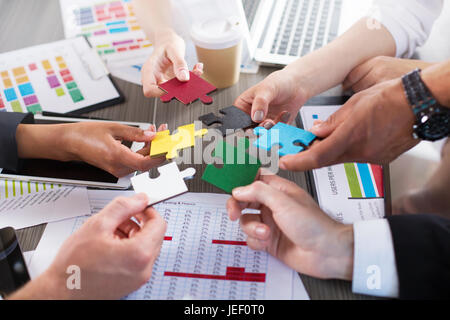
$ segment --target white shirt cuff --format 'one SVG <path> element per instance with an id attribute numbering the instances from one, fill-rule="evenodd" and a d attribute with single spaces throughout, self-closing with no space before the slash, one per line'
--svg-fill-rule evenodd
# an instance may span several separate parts
<path id="1" fill-rule="evenodd" d="M 387 219 L 372 220 L 355 222 L 353 226 L 354 230 L 354 256 L 353 279 L 353 292 L 363 294 L 384 297 L 389 297 L 394 298 L 398 297 L 399 289 L 398 278 L 392 237 L 389 225 Z"/>

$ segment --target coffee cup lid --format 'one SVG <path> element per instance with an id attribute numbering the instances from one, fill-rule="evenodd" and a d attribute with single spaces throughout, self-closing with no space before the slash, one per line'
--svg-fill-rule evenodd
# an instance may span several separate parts
<path id="1" fill-rule="evenodd" d="M 230 16 L 232 17 L 224 18 L 212 19 L 201 22 L 196 22 L 192 25 L 191 34 L 192 39 L 195 45 L 207 49 L 223 49 L 231 47 L 237 44 L 241 41 L 243 35 L 240 22 L 238 18 L 234 16 Z"/>

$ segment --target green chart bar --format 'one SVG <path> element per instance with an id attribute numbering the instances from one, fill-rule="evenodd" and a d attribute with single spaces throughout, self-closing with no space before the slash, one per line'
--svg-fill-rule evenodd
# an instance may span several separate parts
<path id="1" fill-rule="evenodd" d="M 345 163 L 344 166 L 349 186 L 352 199 L 353 198 L 362 198 L 362 194 L 360 186 L 355 167 L 354 163 Z"/>

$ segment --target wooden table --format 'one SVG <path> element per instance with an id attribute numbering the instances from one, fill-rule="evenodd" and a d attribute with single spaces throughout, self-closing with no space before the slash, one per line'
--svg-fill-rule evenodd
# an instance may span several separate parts
<path id="1" fill-rule="evenodd" d="M 260 81 L 276 69 L 270 68 L 261 68 L 257 75 L 242 74 L 239 83 L 230 88 L 218 91 L 212 94 L 214 101 L 212 105 L 204 106 L 199 100 L 188 107 L 174 101 L 164 105 L 157 99 L 148 99 L 143 96 L 141 87 L 118 79 L 113 79 L 126 97 L 125 103 L 89 113 L 89 115 L 102 118 L 125 121 L 151 122 L 156 124 L 167 123 L 172 131 L 179 125 L 191 123 L 201 115 L 208 112 L 214 112 L 223 107 L 231 105 L 237 96 L 246 89 Z M 59 3 L 57 0 L 0 0 L 0 52 L 3 52 L 63 39 L 64 35 Z M 306 287 L 311 299 L 367 299 L 372 297 L 356 295 L 351 292 L 351 282 L 335 280 L 320 280 L 304 275 L 300 276 Z M 45 228 L 45 224 L 33 227 L 18 230 L 19 241 L 23 250 L 27 251 L 35 249 Z M 219 192 L 218 189 L 201 181 L 199 173 L 194 180 L 189 181 L 189 190 L 196 192 Z M 280 175 L 294 181 L 301 186 L 306 188 L 305 175 L 301 173 L 281 172 Z M 336 91 L 325 93 L 329 95 Z"/>

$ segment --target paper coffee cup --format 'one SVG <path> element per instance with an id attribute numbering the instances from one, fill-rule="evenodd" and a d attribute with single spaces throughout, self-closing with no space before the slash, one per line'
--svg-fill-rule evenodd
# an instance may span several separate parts
<path id="1" fill-rule="evenodd" d="M 196 49 L 198 60 L 204 64 L 204 71 L 203 78 L 218 88 L 225 88 L 233 85 L 239 80 L 241 60 L 241 46 L 243 34 L 238 18 L 233 17 L 221 18 L 208 20 L 194 23 L 191 30 L 191 37 Z"/>

